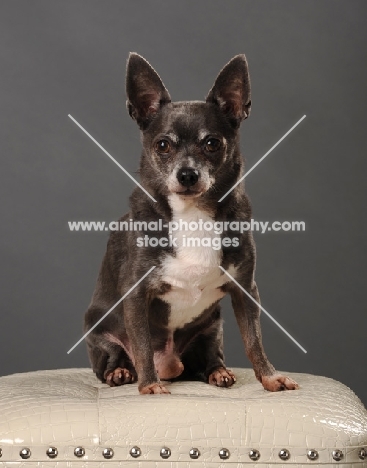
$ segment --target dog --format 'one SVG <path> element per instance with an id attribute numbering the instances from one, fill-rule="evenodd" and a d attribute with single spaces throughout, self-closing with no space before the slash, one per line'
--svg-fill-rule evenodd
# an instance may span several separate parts
<path id="1" fill-rule="evenodd" d="M 140 128 L 142 145 L 140 168 L 141 183 L 152 199 L 136 186 L 130 198 L 130 211 L 118 221 L 125 223 L 133 221 L 152 223 L 162 220 L 163 229 L 153 233 L 156 240 L 153 247 L 148 241 L 153 235 L 142 223 L 140 231 L 124 230 L 111 232 L 91 303 L 85 315 L 84 331 L 88 332 L 125 294 L 130 293 L 86 336 L 87 348 L 92 367 L 99 380 L 113 386 L 137 382 L 140 394 L 170 394 L 162 381 L 197 380 L 221 387 L 230 387 L 237 381 L 234 373 L 225 367 L 223 352 L 223 328 L 219 300 L 230 293 L 235 315 L 247 353 L 257 378 L 266 390 L 273 391 L 298 389 L 298 384 L 288 377 L 277 373 L 265 354 L 261 340 L 259 294 L 254 278 L 256 252 L 251 232 L 229 231 L 220 235 L 208 228 L 207 222 L 251 220 L 251 207 L 241 182 L 222 201 L 218 202 L 243 175 L 243 160 L 240 152 L 239 129 L 241 121 L 249 116 L 251 108 L 250 79 L 245 55 L 237 55 L 221 70 L 205 101 L 191 101 L 173 102 L 159 75 L 144 58 L 133 52 L 128 57 L 126 78 L 127 110 Z M 169 223 L 180 223 L 189 229 L 169 233 Z M 188 238 L 196 236 L 200 245 L 185 245 Z M 220 267 L 227 271 L 256 302 L 251 299 Z M 202 229 L 195 229 L 201 220 Z M 140 281 L 153 266 L 152 272 Z"/>

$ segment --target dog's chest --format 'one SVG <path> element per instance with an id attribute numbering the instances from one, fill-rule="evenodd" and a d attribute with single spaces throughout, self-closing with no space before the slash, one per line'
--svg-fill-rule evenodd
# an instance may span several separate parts
<path id="1" fill-rule="evenodd" d="M 223 292 L 219 289 L 227 280 L 222 273 L 219 267 L 222 255 L 221 249 L 217 250 L 212 248 L 212 239 L 216 238 L 221 239 L 213 230 L 200 230 L 190 229 L 190 224 L 209 221 L 213 224 L 213 219 L 206 213 L 201 211 L 193 205 L 188 207 L 172 203 L 173 213 L 173 221 L 187 223 L 189 230 L 185 229 L 173 232 L 173 237 L 177 239 L 177 247 L 174 256 L 168 255 L 162 263 L 162 281 L 171 285 L 171 290 L 160 297 L 170 305 L 169 328 L 173 329 L 180 328 L 191 321 L 212 304 L 224 296 Z M 204 244 L 210 245 L 201 245 L 205 238 Z"/>

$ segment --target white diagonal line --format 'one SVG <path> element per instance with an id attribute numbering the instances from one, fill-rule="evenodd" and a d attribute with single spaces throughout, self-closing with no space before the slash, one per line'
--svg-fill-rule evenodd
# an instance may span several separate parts
<path id="1" fill-rule="evenodd" d="M 157 202 L 156 201 L 142 185 L 117 161 L 92 137 L 70 114 L 69 113 L 68 117 L 86 134 L 103 152 L 133 181 L 137 185 L 155 202 Z"/>
<path id="2" fill-rule="evenodd" d="M 118 300 L 103 316 L 103 317 L 96 322 L 80 340 L 66 353 L 70 354 L 98 325 L 123 301 L 141 282 L 155 269 L 154 265 L 150 270 L 141 277 L 139 281 L 126 292 L 123 297 Z"/>
<path id="3" fill-rule="evenodd" d="M 304 353 L 307 353 L 307 351 L 283 328 L 267 311 L 249 294 L 222 266 L 218 266 L 238 287 L 256 304 L 277 326 L 295 343 Z"/>
<path id="4" fill-rule="evenodd" d="M 279 141 L 272 147 L 268 151 L 265 155 L 258 160 L 256 164 L 243 175 L 229 191 L 225 193 L 225 194 L 222 198 L 217 201 L 220 202 L 238 185 L 263 161 L 272 151 L 274 149 L 301 123 L 305 118 L 306 116 L 305 114 L 291 129 L 287 131 Z"/>

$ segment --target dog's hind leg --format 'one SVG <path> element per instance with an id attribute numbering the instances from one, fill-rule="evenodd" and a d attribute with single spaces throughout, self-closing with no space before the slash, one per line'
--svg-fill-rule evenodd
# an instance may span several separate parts
<path id="1" fill-rule="evenodd" d="M 90 337 L 89 335 L 87 344 L 88 352 L 92 367 L 98 379 L 110 386 L 118 386 L 138 381 L 137 380 L 137 375 L 133 363 L 125 350 L 116 343 L 112 343 L 104 336 L 97 335 Z"/>
<path id="2" fill-rule="evenodd" d="M 216 329 L 212 331 L 212 333 L 206 336 L 206 349 L 205 347 L 206 363 L 205 375 L 207 383 L 220 387 L 231 387 L 236 381 L 234 373 L 224 365 L 223 344 L 223 337 L 222 322 L 221 320 Z"/>
<path id="3" fill-rule="evenodd" d="M 203 333 L 199 333 L 189 345 L 182 355 L 182 361 L 184 365 L 184 371 L 182 375 L 179 379 L 187 380 L 194 379 L 201 380 L 215 386 L 224 387 L 229 387 L 233 385 L 236 380 L 235 376 L 231 370 L 226 368 L 224 363 L 223 346 L 223 335 L 222 320 L 220 316 L 220 307 L 218 304 L 213 312 L 213 317 L 217 316 L 215 320 Z"/>
<path id="4" fill-rule="evenodd" d="M 89 358 L 93 371 L 96 375 L 98 379 L 104 382 L 104 371 L 105 371 L 108 359 L 108 353 L 102 349 L 96 346 L 91 344 L 91 340 L 87 340 L 87 349 Z"/>

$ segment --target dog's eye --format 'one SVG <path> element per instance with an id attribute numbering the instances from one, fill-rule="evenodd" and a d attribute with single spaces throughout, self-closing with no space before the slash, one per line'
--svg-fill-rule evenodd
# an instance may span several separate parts
<path id="1" fill-rule="evenodd" d="M 159 153 L 163 154 L 167 154 L 170 150 L 171 148 L 170 144 L 168 140 L 163 139 L 158 141 L 157 141 L 155 145 L 155 150 Z"/>
<path id="2" fill-rule="evenodd" d="M 214 152 L 218 151 L 221 145 L 221 143 L 219 139 L 215 138 L 208 138 L 205 143 L 205 151 L 210 152 Z"/>

